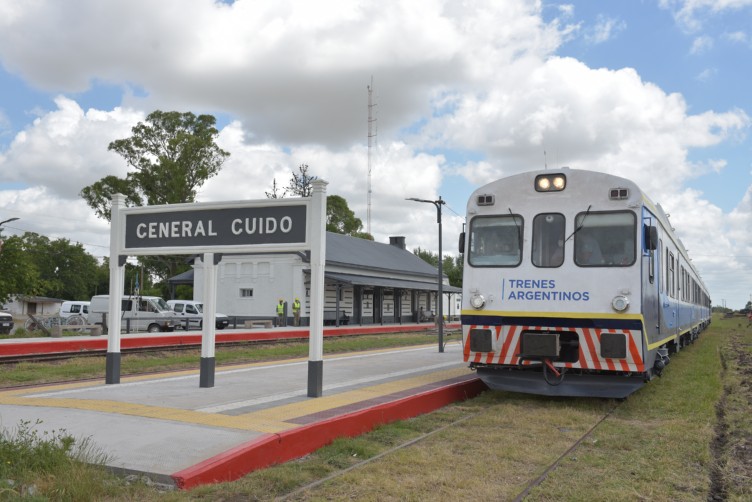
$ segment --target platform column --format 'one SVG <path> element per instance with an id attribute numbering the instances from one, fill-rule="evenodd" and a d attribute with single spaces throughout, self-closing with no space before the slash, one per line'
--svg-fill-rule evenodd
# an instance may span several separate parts
<path id="1" fill-rule="evenodd" d="M 120 384 L 121 342 L 121 325 L 120 321 L 122 314 L 122 295 L 124 287 L 124 266 L 127 257 L 120 254 L 123 247 L 124 223 L 121 211 L 125 206 L 125 196 L 121 194 L 114 194 L 112 198 L 110 235 L 109 284 L 109 304 L 108 315 L 106 319 L 108 339 L 108 344 L 106 358 L 106 384 Z"/>
<path id="2" fill-rule="evenodd" d="M 313 181 L 310 230 L 311 252 L 310 264 L 311 268 L 310 317 L 311 321 L 309 333 L 308 393 L 308 397 L 321 397 L 323 392 L 323 330 L 324 282 L 326 250 L 326 236 L 325 232 L 326 214 L 326 187 L 328 183 L 322 180 Z"/>
<path id="3" fill-rule="evenodd" d="M 221 254 L 207 253 L 203 254 L 203 275 L 204 279 L 203 290 L 202 346 L 200 366 L 200 388 L 210 388 L 214 386 L 215 372 L 215 338 L 216 328 L 215 324 L 216 310 L 216 296 L 217 286 L 216 275 L 217 264 L 221 258 Z"/>

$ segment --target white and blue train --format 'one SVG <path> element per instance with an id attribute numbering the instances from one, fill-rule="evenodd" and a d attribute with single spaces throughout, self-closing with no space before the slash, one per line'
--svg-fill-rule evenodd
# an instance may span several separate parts
<path id="1" fill-rule="evenodd" d="M 624 398 L 661 373 L 672 354 L 693 341 L 711 321 L 711 301 L 707 290 L 661 206 L 652 202 L 635 183 L 623 178 L 603 173 L 565 168 L 517 174 L 485 185 L 474 192 L 467 205 L 467 229 L 460 238 L 460 250 L 464 255 L 462 322 L 464 358 L 490 388 L 543 395 Z"/>

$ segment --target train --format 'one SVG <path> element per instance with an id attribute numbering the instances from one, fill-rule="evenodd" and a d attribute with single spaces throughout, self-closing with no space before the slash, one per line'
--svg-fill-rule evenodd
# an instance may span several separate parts
<path id="1" fill-rule="evenodd" d="M 460 234 L 459 251 L 464 256 L 461 321 L 464 359 L 490 389 L 551 396 L 625 398 L 653 379 L 660 376 L 673 355 L 692 342 L 711 323 L 711 298 L 705 285 L 661 206 L 653 202 L 634 182 L 622 177 L 594 171 L 565 168 L 530 171 L 499 179 L 476 189 L 468 200 L 465 230 Z"/>

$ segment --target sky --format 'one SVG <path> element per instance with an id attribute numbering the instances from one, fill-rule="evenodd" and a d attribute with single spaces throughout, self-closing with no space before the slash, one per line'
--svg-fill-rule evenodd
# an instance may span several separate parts
<path id="1" fill-rule="evenodd" d="M 128 170 L 123 158 L 107 149 L 109 142 L 131 136 L 131 128 L 155 110 L 213 114 L 217 119 L 219 145 L 232 154 L 219 173 L 200 188 L 199 202 L 262 199 L 275 181 L 284 186 L 301 163 L 309 165 L 309 173 L 329 182 L 326 193 L 343 196 L 367 228 L 368 156 L 368 88 L 372 83 L 371 232 L 378 242 L 388 242 L 389 236 L 406 236 L 407 247 L 439 251 L 435 207 L 404 199 L 446 200 L 442 213 L 443 253 L 455 255 L 468 197 L 475 188 L 499 178 L 524 171 L 562 166 L 606 172 L 630 178 L 663 206 L 710 291 L 714 305 L 743 308 L 752 295 L 752 141 L 752 92 L 752 0 L 631 0 L 554 2 L 525 0 L 343 0 L 339 1 L 279 0 L 109 0 L 0 0 L 0 220 L 20 218 L 3 226 L 3 235 L 19 235 L 27 231 L 80 243 L 99 258 L 109 254 L 109 228 L 79 196 L 81 189 L 108 175 L 124 177 Z"/>

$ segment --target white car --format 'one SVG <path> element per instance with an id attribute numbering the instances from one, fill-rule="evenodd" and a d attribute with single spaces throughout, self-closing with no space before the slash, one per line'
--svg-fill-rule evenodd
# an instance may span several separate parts
<path id="1" fill-rule="evenodd" d="M 13 317 L 9 312 L 0 311 L 0 334 L 10 334 L 11 331 L 14 325 Z"/>
<path id="2" fill-rule="evenodd" d="M 60 311 L 60 317 L 66 319 L 73 316 L 78 315 L 84 317 L 84 319 L 88 320 L 89 309 L 91 301 L 65 301 L 62 305 Z"/>
<path id="3" fill-rule="evenodd" d="M 168 300 L 167 304 L 178 316 L 187 318 L 188 326 L 192 328 L 196 328 L 200 329 L 202 327 L 203 303 L 191 300 Z M 229 324 L 229 317 L 224 314 L 217 312 L 215 318 L 215 325 L 217 329 L 225 329 Z M 185 319 L 177 326 L 185 328 Z"/>

